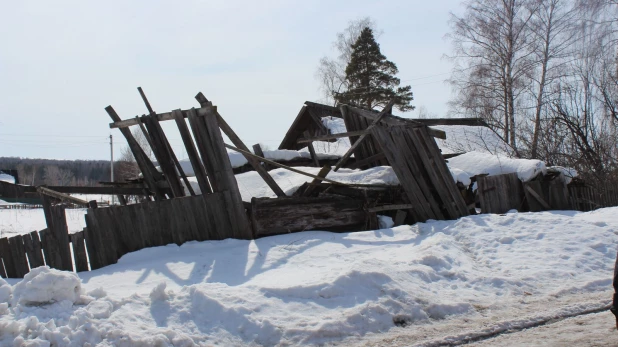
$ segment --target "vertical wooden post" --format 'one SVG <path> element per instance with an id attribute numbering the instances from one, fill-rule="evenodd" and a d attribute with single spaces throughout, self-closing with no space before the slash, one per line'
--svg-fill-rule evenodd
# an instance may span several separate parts
<path id="1" fill-rule="evenodd" d="M 313 146 L 312 142 L 309 142 L 307 145 L 308 148 L 312 159 L 314 164 L 314 166 L 319 167 L 319 161 L 317 157 L 317 155 Z M 308 139 L 309 138 L 311 137 L 309 131 L 304 131 L 304 137 Z"/>
<path id="2" fill-rule="evenodd" d="M 42 243 L 44 251 L 46 263 L 50 267 L 58 269 L 71 271 L 73 269 L 71 260 L 67 222 L 66 221 L 65 208 L 64 204 L 52 205 L 52 198 L 46 195 L 42 195 L 45 217 L 48 228 L 47 232 L 42 235 Z"/>

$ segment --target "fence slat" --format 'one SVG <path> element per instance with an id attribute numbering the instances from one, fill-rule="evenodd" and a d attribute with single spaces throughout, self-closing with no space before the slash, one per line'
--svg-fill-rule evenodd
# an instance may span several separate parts
<path id="1" fill-rule="evenodd" d="M 11 256 L 13 259 L 17 277 L 22 278 L 29 272 L 29 268 L 25 250 L 24 245 L 22 238 L 22 235 L 16 235 L 8 239 L 11 253 Z"/>
<path id="2" fill-rule="evenodd" d="M 84 242 L 84 230 L 77 232 L 70 235 L 71 242 L 73 246 L 73 251 L 75 266 L 75 271 L 77 272 L 88 271 L 88 263 L 86 255 L 86 250 Z"/>

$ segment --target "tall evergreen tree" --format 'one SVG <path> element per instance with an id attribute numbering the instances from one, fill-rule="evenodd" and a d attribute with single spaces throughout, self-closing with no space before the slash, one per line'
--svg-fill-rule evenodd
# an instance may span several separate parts
<path id="1" fill-rule="evenodd" d="M 414 106 L 410 104 L 413 98 L 410 86 L 400 87 L 400 79 L 394 76 L 398 73 L 397 66 L 386 58 L 381 52 L 378 44 L 375 40 L 372 29 L 367 27 L 363 29 L 357 41 L 352 46 L 352 53 L 350 62 L 346 68 L 346 79 L 348 83 L 348 88 L 345 92 L 335 94 L 334 98 L 339 102 L 372 109 L 376 107 L 385 106 L 391 99 L 396 98 L 395 106 L 401 111 L 413 110 Z"/>

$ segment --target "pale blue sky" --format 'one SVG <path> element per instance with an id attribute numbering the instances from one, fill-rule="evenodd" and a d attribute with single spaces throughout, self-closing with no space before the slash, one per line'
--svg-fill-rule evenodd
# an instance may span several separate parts
<path id="1" fill-rule="evenodd" d="M 400 80 L 412 85 L 416 106 L 425 106 L 429 112 L 445 115 L 451 89 L 443 82 L 448 76 L 452 64 L 441 57 L 451 49 L 444 36 L 448 31 L 449 11 L 461 12 L 460 0 L 419 1 L 304 1 L 3 1 L 0 5 L 0 156 L 11 156 L 68 159 L 109 159 L 109 118 L 103 108 L 111 104 L 123 119 L 147 113 L 135 87 L 142 86 L 155 110 L 161 112 L 198 106 L 193 97 L 200 90 L 219 107 L 219 111 L 249 147 L 257 141 L 276 148 L 305 100 L 321 101 L 315 73 L 319 59 L 325 55 L 335 56 L 332 46 L 336 33 L 344 29 L 349 21 L 367 16 L 372 17 L 383 32 L 379 39 L 382 53 L 398 65 Z M 179 157 L 185 156 L 173 123 L 164 126 Z M 113 130 L 116 156 L 124 142 L 119 130 Z M 414 117 L 416 111 L 403 115 Z"/>

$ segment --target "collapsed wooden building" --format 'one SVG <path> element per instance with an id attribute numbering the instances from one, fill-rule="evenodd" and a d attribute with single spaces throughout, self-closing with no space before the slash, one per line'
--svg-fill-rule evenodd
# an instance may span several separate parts
<path id="1" fill-rule="evenodd" d="M 396 225 L 436 220 L 455 219 L 475 213 L 475 201 L 466 198 L 466 188 L 457 185 L 435 140 L 446 138 L 445 132 L 429 125 L 441 126 L 448 120 L 411 120 L 392 115 L 392 102 L 379 112 L 346 105 L 335 107 L 306 102 L 279 146 L 280 150 L 299 150 L 307 147 L 310 156 L 283 163 L 266 158 L 259 146 L 253 146 L 253 153 L 228 124 L 213 103 L 200 92 L 196 97 L 199 107 L 160 113 L 154 111 L 142 90 L 138 88 L 149 114 L 122 120 L 111 105 L 104 108 L 112 121 L 109 128 L 117 128 L 124 136 L 142 174 L 141 178 L 127 182 L 111 182 L 105 187 L 97 187 L 99 194 L 142 195 L 147 201 L 133 204 L 104 207 L 66 195 L 75 192 L 75 187 L 32 187 L 1 185 L 0 190 L 15 190 L 23 194 L 39 194 L 42 198 L 48 228 L 42 231 L 0 239 L 0 253 L 4 266 L 0 266 L 0 277 L 23 277 L 30 269 L 44 264 L 58 269 L 81 271 L 94 270 L 117 262 L 124 254 L 146 248 L 190 241 L 220 240 L 227 238 L 248 239 L 307 230 L 350 231 L 378 229 L 378 214 L 390 215 Z M 235 175 L 239 170 L 231 165 L 228 149 L 240 153 L 247 162 L 241 172 L 251 167 L 272 190 L 274 198 L 253 197 L 250 201 L 243 201 Z M 329 172 L 345 168 L 368 168 L 390 165 L 400 185 L 386 185 L 343 183 L 328 177 Z M 160 123 L 173 120 L 181 137 L 197 184 L 193 185 L 173 150 Z M 487 194 L 498 194 L 494 199 L 504 199 L 504 189 L 514 189 L 507 184 L 500 185 L 491 177 L 478 177 L 482 207 L 488 211 L 496 204 L 502 209 L 518 202 L 496 202 Z M 311 179 L 288 196 L 268 171 L 276 168 L 291 171 Z M 69 235 L 64 209 L 70 204 L 86 207 L 86 229 Z M 313 147 L 314 143 L 334 141 L 349 138 L 349 147 L 337 157 L 321 157 Z M 144 135 L 156 159 L 158 167 L 148 157 L 131 132 L 130 127 L 137 127 Z M 325 116 L 344 120 L 346 132 L 333 133 L 321 122 Z M 527 187 L 519 189 L 537 202 L 543 199 L 543 191 Z M 307 164 L 321 168 L 316 175 L 293 166 Z M 476 120 L 456 120 L 467 125 L 480 125 Z M 223 134 L 232 143 L 225 144 Z"/>

